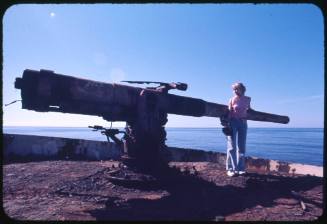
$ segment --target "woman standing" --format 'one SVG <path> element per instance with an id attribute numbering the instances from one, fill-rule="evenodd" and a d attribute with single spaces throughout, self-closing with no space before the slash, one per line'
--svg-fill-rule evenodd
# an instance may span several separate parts
<path id="1" fill-rule="evenodd" d="M 241 83 L 236 83 L 232 85 L 234 96 L 230 99 L 228 109 L 229 109 L 229 113 L 228 117 L 230 122 L 231 131 L 232 131 L 231 135 L 227 136 L 227 147 L 226 168 L 228 176 L 234 176 L 237 174 L 241 175 L 245 174 L 245 151 L 246 147 L 247 125 L 247 119 L 246 121 L 247 112 L 250 108 L 250 104 L 251 98 L 244 95 L 246 90 L 245 86 Z"/>

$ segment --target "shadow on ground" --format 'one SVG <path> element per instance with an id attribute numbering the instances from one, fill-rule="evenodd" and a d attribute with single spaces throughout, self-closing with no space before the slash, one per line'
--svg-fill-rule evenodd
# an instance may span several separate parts
<path id="1" fill-rule="evenodd" d="M 87 211 L 98 220 L 212 220 L 245 210 L 259 205 L 265 207 L 269 207 L 274 206 L 274 200 L 281 198 L 294 198 L 294 192 L 306 191 L 322 184 L 322 178 L 310 176 L 305 176 L 289 177 L 272 175 L 256 174 L 250 174 L 240 177 L 233 177 L 238 183 L 233 183 L 230 178 L 224 176 L 219 182 L 219 186 L 212 182 L 207 181 L 194 175 L 186 175 L 170 167 L 163 172 L 152 174 L 157 178 L 157 183 L 150 186 L 132 186 L 144 190 L 152 191 L 161 190 L 169 191 L 169 194 L 159 199 L 152 200 L 148 199 L 132 199 L 125 201 L 121 201 L 118 197 L 107 198 L 105 208 Z M 316 202 L 299 196 L 303 202 L 313 204 L 321 208 L 322 204 Z M 256 220 L 254 213 L 252 218 Z"/>

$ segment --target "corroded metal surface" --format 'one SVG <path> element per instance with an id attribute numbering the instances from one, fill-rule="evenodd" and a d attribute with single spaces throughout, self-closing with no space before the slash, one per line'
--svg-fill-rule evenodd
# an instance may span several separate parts
<path id="1" fill-rule="evenodd" d="M 83 79 L 55 73 L 53 71 L 43 70 L 38 71 L 26 69 L 23 74 L 22 78 L 17 78 L 15 84 L 16 89 L 21 89 L 22 103 L 22 108 L 37 111 L 51 111 L 101 116 L 105 119 L 111 121 L 129 121 L 135 118 L 139 97 L 145 89 L 124 85 L 107 83 Z M 170 94 L 164 94 L 160 91 L 149 91 L 147 93 L 153 101 L 152 103 L 157 105 L 158 109 L 168 113 L 189 116 L 199 116 L 220 117 L 228 110 L 226 105 L 208 102 L 201 99 Z M 247 119 L 251 120 L 281 123 L 289 123 L 289 117 L 279 115 L 250 110 Z"/>

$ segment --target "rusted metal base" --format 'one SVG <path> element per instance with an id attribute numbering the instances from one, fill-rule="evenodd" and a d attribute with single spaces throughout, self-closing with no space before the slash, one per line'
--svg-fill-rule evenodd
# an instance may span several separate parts
<path id="1" fill-rule="evenodd" d="M 165 157 L 165 153 L 162 153 L 166 148 L 165 142 L 166 138 L 166 132 L 164 126 L 167 122 L 167 113 L 160 110 L 153 103 L 155 100 L 150 92 L 145 91 L 140 94 L 140 102 L 138 106 L 138 112 L 135 119 L 126 123 L 125 134 L 126 132 L 125 139 L 124 150 L 123 163 L 127 166 L 141 170 L 152 170 L 165 165 L 167 166 L 168 161 Z"/>
<path id="2" fill-rule="evenodd" d="M 152 187 L 159 186 L 159 184 L 157 180 L 153 175 L 144 173 L 145 172 L 134 170 L 136 169 L 132 169 L 129 167 L 123 167 L 112 172 L 106 177 L 111 183 L 125 187 L 139 188 L 143 188 L 143 189 Z"/>
<path id="3" fill-rule="evenodd" d="M 168 163 L 162 156 L 160 157 L 159 155 L 157 159 L 149 160 L 143 160 L 139 158 L 131 157 L 127 155 L 123 155 L 121 158 L 121 160 L 124 166 L 125 166 L 132 170 L 148 173 L 147 172 L 153 173 L 157 173 L 160 170 L 164 169 L 168 167 Z"/>

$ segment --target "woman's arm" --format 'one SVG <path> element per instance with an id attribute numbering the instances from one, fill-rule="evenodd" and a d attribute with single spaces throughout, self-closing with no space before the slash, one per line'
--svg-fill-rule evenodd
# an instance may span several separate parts
<path id="1" fill-rule="evenodd" d="M 229 101 L 228 106 L 228 110 L 231 111 L 232 111 L 232 97 Z"/>

